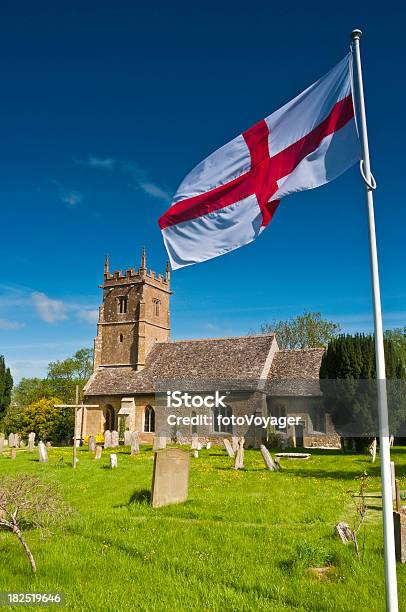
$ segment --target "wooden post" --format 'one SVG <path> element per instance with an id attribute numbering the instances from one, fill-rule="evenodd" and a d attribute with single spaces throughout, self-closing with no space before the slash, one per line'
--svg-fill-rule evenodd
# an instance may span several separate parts
<path id="1" fill-rule="evenodd" d="M 76 385 L 76 399 L 74 411 L 74 426 L 73 447 L 73 468 L 76 468 L 77 458 L 77 445 L 76 441 L 77 431 L 77 407 L 79 403 L 79 387 L 80 386 Z"/>
<path id="2" fill-rule="evenodd" d="M 396 499 L 396 511 L 399 512 L 400 510 L 401 503 L 400 492 L 400 482 L 397 478 L 395 481 Z"/>

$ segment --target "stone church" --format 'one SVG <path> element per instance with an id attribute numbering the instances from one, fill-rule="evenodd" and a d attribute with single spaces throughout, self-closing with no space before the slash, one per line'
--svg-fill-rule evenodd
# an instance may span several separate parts
<path id="1" fill-rule="evenodd" d="M 245 423 L 223 425 L 211 416 L 212 423 L 184 425 L 183 421 L 172 430 L 168 428 L 165 410 L 159 401 L 166 384 L 204 394 L 211 380 L 212 387 L 227 393 L 227 406 L 214 409 L 228 416 L 250 414 L 300 417 L 300 425 L 282 427 L 272 430 L 289 444 L 307 447 L 339 447 L 340 440 L 324 407 L 319 387 L 319 369 L 324 349 L 280 350 L 274 334 L 172 341 L 170 337 L 170 269 L 168 264 L 164 275 L 148 270 L 144 248 L 139 267 L 110 273 L 108 257 L 105 262 L 102 301 L 94 346 L 94 372 L 84 388 L 84 403 L 93 406 L 84 410 L 80 420 L 80 437 L 91 434 L 96 435 L 107 430 L 138 430 L 142 442 L 151 442 L 155 434 L 171 437 L 175 434 L 187 440 L 196 434 L 203 439 L 219 442 L 226 436 L 245 435 L 247 446 L 259 446 L 270 434 L 269 429 L 249 426 Z M 179 414 L 193 416 L 202 412 L 183 407 Z M 205 411 L 209 416 L 213 411 L 206 407 Z"/>

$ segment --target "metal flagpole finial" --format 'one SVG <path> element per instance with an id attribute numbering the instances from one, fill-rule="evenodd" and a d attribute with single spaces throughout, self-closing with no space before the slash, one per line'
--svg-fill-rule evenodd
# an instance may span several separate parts
<path id="1" fill-rule="evenodd" d="M 354 29 L 351 34 L 351 37 L 353 41 L 357 40 L 361 40 L 360 39 L 362 35 L 362 31 L 359 29 Z"/>

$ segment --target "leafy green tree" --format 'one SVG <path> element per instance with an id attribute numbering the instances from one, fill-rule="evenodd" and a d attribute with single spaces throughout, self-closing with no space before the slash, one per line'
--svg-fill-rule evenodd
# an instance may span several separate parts
<path id="1" fill-rule="evenodd" d="M 336 429 L 346 437 L 358 436 L 356 441 L 358 448 L 364 447 L 371 436 L 375 437 L 378 426 L 377 412 L 376 407 L 377 387 L 372 381 L 376 378 L 375 345 L 373 336 L 357 334 L 355 335 L 341 335 L 330 342 L 322 360 L 320 371 L 321 387 L 324 395 Z M 388 379 L 405 379 L 405 371 L 399 351 L 392 339 L 385 338 L 384 342 L 386 373 Z M 388 385 L 388 393 L 390 409 L 389 416 L 391 431 L 396 431 L 403 418 L 404 410 L 404 403 L 401 396 L 399 385 Z"/>
<path id="2" fill-rule="evenodd" d="M 57 361 L 49 363 L 46 381 L 52 391 L 52 393 L 62 398 L 65 402 L 69 402 L 75 399 L 76 384 L 81 390 L 93 372 L 93 352 L 91 349 L 83 348 L 75 352 L 74 356 L 61 361 Z"/>
<path id="3" fill-rule="evenodd" d="M 49 441 L 55 443 L 71 439 L 73 435 L 74 421 L 73 411 L 70 409 L 56 408 L 54 404 L 59 404 L 63 403 L 61 399 L 57 397 L 51 397 L 46 399 L 41 399 L 30 404 L 23 412 L 22 423 L 23 434 L 27 436 L 29 432 L 33 431 L 37 434 L 37 438 L 46 442 Z"/>
<path id="4" fill-rule="evenodd" d="M 33 378 L 22 378 L 20 382 L 14 387 L 12 399 L 14 404 L 21 407 L 25 407 L 38 400 L 44 398 L 48 398 L 56 394 L 51 384 L 47 379 Z"/>
<path id="5" fill-rule="evenodd" d="M 0 419 L 3 417 L 11 401 L 11 396 L 13 385 L 13 379 L 9 368 L 6 366 L 4 356 L 0 356 Z"/>
<path id="6" fill-rule="evenodd" d="M 261 325 L 261 333 L 275 333 L 278 344 L 281 349 L 296 349 L 326 347 L 330 341 L 338 335 L 340 331 L 340 326 L 336 323 L 323 319 L 320 312 L 312 312 L 304 311 L 304 313 L 295 317 L 286 320 L 276 321 Z"/>
<path id="7" fill-rule="evenodd" d="M 390 340 L 395 348 L 402 361 L 403 366 L 406 370 L 406 325 L 402 328 L 397 328 L 390 330 L 386 330 L 384 334 L 386 340 Z"/>

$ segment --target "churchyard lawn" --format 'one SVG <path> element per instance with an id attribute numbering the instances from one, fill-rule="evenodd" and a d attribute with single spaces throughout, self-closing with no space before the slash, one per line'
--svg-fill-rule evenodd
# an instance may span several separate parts
<path id="1" fill-rule="evenodd" d="M 338 451 L 313 451 L 310 460 L 281 460 L 283 471 L 268 472 L 259 451 L 245 451 L 245 470 L 235 471 L 224 447 L 202 450 L 198 459 L 191 458 L 189 500 L 183 504 L 154 509 L 149 504 L 153 463 L 151 448 L 143 446 L 139 455 L 131 457 L 128 448 L 117 448 L 118 469 L 110 470 L 108 450 L 98 462 L 85 448 L 78 451 L 79 462 L 76 471 L 71 468 L 71 449 L 49 449 L 49 463 L 39 463 L 37 451 L 18 450 L 16 460 L 10 460 L 9 451 L 0 456 L 0 474 L 29 473 L 60 482 L 65 499 L 76 511 L 44 541 L 36 530 L 27 531 L 26 535 L 39 567 L 34 576 L 18 542 L 10 533 L 0 532 L 0 591 L 35 592 L 64 592 L 67 610 L 123 612 L 144 611 L 296 611 L 383 611 L 385 607 L 380 501 L 373 493 L 379 491 L 379 458 L 374 466 L 367 455 L 342 454 Z M 342 545 L 334 535 L 334 526 L 341 519 L 355 525 L 355 507 L 348 494 L 349 489 L 357 491 L 360 483 L 355 479 L 365 470 L 369 473 L 368 489 L 370 509 L 359 539 L 363 561 L 357 561 L 352 544 Z M 402 491 L 406 491 L 406 448 L 395 448 L 392 454 Z M 406 566 L 397 565 L 400 608 L 406 611 Z M 330 568 L 325 574 L 308 568 Z"/>

